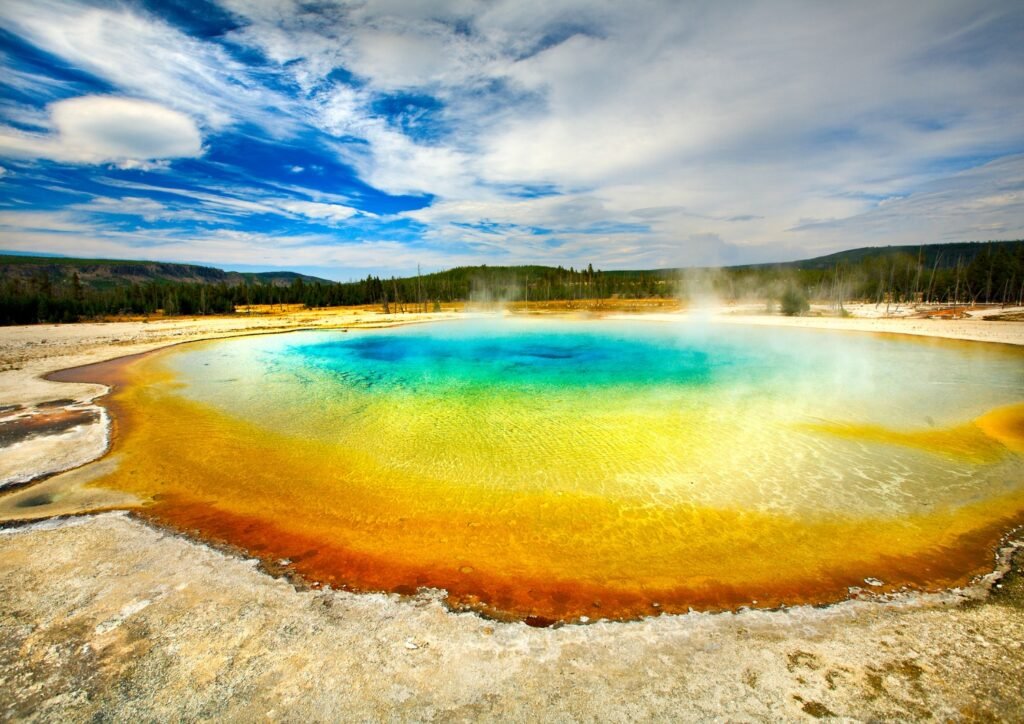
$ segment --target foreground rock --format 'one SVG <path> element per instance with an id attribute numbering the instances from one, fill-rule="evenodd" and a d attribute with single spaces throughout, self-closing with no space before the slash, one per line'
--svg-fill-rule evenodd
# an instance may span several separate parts
<path id="1" fill-rule="evenodd" d="M 1017 719 L 1024 708 L 1021 671 L 1024 583 L 1012 574 L 983 602 L 950 593 L 886 603 L 855 601 L 823 609 L 666 617 L 638 622 L 538 629 L 448 613 L 434 596 L 413 599 L 323 591 L 300 591 L 255 569 L 254 564 L 146 526 L 119 512 L 0 531 L 0 719 L 70 720 L 209 719 L 257 720 L 422 719 L 793 719 L 836 715 L 857 718 Z"/>

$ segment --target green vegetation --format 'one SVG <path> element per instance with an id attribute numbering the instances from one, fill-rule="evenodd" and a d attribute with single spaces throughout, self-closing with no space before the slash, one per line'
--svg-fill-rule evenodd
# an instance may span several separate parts
<path id="1" fill-rule="evenodd" d="M 781 299 L 784 314 L 805 312 L 808 299 L 827 302 L 840 314 L 846 301 L 866 301 L 878 304 L 925 303 L 967 304 L 982 303 L 1022 303 L 1024 295 L 1024 241 L 1013 241 L 857 249 L 814 259 L 771 265 L 750 265 L 718 269 L 602 270 L 536 266 L 496 267 L 489 266 L 463 267 L 414 277 L 383 279 L 374 275 L 358 281 L 338 283 L 290 272 L 247 274 L 199 266 L 153 262 L 96 260 L 43 257 L 0 256 L 0 324 L 63 322 L 114 315 L 184 314 L 193 315 L 232 313 L 238 305 L 297 304 L 313 307 L 348 305 L 379 305 L 386 313 L 437 310 L 441 304 L 459 301 L 479 302 L 670 298 L 711 293 L 724 300 Z"/>
<path id="2" fill-rule="evenodd" d="M 751 289 L 775 289 L 777 299 L 788 284 L 793 284 L 810 299 L 829 303 L 840 313 L 844 302 L 859 301 L 880 304 L 932 303 L 963 305 L 983 303 L 1021 304 L 1024 299 L 1024 241 L 1006 241 L 857 249 L 808 260 L 784 264 L 735 267 L 723 270 L 723 297 L 740 298 Z"/>
<path id="3" fill-rule="evenodd" d="M 808 300 L 802 291 L 794 286 L 789 286 L 783 293 L 780 300 L 780 308 L 783 314 L 787 316 L 796 316 L 809 311 L 810 307 Z"/>

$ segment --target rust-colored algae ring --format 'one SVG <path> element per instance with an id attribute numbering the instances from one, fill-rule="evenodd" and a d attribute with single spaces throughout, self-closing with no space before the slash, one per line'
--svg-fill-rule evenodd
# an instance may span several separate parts
<path id="1" fill-rule="evenodd" d="M 893 338 L 730 327 L 524 320 L 484 324 L 460 323 L 352 333 L 310 332 L 194 344 L 124 362 L 63 373 L 61 379 L 100 381 L 116 387 L 108 400 L 117 424 L 117 467 L 94 483 L 149 500 L 139 513 L 175 529 L 245 550 L 267 562 L 268 569 L 351 590 L 409 593 L 425 587 L 444 589 L 450 606 L 543 626 L 565 621 L 634 618 L 661 613 L 836 601 L 856 590 L 934 589 L 960 584 L 991 566 L 991 552 L 1004 532 L 1024 521 L 1024 465 L 1021 454 L 1024 386 L 1020 351 L 981 345 L 919 345 Z"/>

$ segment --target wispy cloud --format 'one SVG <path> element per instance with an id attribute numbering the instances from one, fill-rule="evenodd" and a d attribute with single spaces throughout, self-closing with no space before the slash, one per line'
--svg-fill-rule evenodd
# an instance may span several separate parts
<path id="1" fill-rule="evenodd" d="M 291 218 L 302 217 L 330 222 L 340 222 L 358 215 L 373 216 L 349 206 L 337 203 L 325 203 L 297 198 L 284 198 L 254 188 L 219 188 L 217 193 L 194 189 L 124 181 L 111 178 L 101 180 L 107 185 L 118 188 L 179 197 L 198 202 L 198 206 L 213 214 L 241 217 L 259 214 L 279 215 Z"/>
<path id="2" fill-rule="evenodd" d="M 864 244 L 1021 236 L 1024 217 L 1016 185 L 1024 146 L 1024 6 L 1014 0 L 836 4 L 748 2 L 741 9 L 721 3 L 501 0 L 485 3 L 445 0 L 427 3 L 224 0 L 204 13 L 203 24 L 134 2 L 102 7 L 82 0 L 11 0 L 0 6 L 0 24 L 40 57 L 9 47 L 1 57 L 12 93 L 1 109 L 0 154 L 15 171 L 4 178 L 10 201 L 67 221 L 68 211 L 119 234 L 129 215 L 159 238 L 171 223 L 193 232 L 160 247 L 188 259 L 240 257 L 244 238 L 266 257 L 273 238 L 297 240 L 338 268 L 362 267 L 371 251 L 384 252 L 377 269 L 499 260 L 626 266 L 758 261 Z M 58 164 L 100 164 L 92 173 L 78 169 L 71 185 L 92 195 L 85 203 L 46 193 L 18 165 L 48 161 Z M 73 113 L 86 102 L 105 104 L 105 112 Z M 59 168 L 35 169 L 58 187 Z"/>
<path id="3" fill-rule="evenodd" d="M 804 221 L 789 230 L 798 236 L 814 238 L 820 243 L 837 246 L 846 238 L 857 238 L 868 244 L 917 244 L 929 242 L 1010 238 L 1024 238 L 1024 156 L 1019 155 L 1005 158 L 926 183 L 911 195 L 889 199 L 862 213 L 843 218 Z"/>
<path id="4" fill-rule="evenodd" d="M 220 44 L 192 36 L 163 19 L 139 7 L 133 8 L 127 5 L 99 6 L 91 3 L 59 0 L 8 0 L 0 5 L 0 24 L 36 47 L 83 71 L 91 74 L 130 95 L 162 103 L 198 119 L 204 126 L 217 129 L 241 122 L 255 123 L 281 133 L 294 125 L 293 114 L 288 112 L 292 99 L 266 86 L 253 77 L 248 66 L 237 60 Z"/>

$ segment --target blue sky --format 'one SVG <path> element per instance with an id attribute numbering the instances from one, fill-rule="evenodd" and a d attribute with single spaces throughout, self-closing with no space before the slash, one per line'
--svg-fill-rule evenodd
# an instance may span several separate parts
<path id="1" fill-rule="evenodd" d="M 232 269 L 295 269 L 339 279 L 484 263 L 641 268 L 742 263 L 798 258 L 856 246 L 1024 238 L 1024 3 L 928 0 L 894 3 L 464 0 L 317 2 L 250 0 L 103 3 L 3 0 L 0 20 L 0 249 L 19 252 L 196 262 Z"/>

